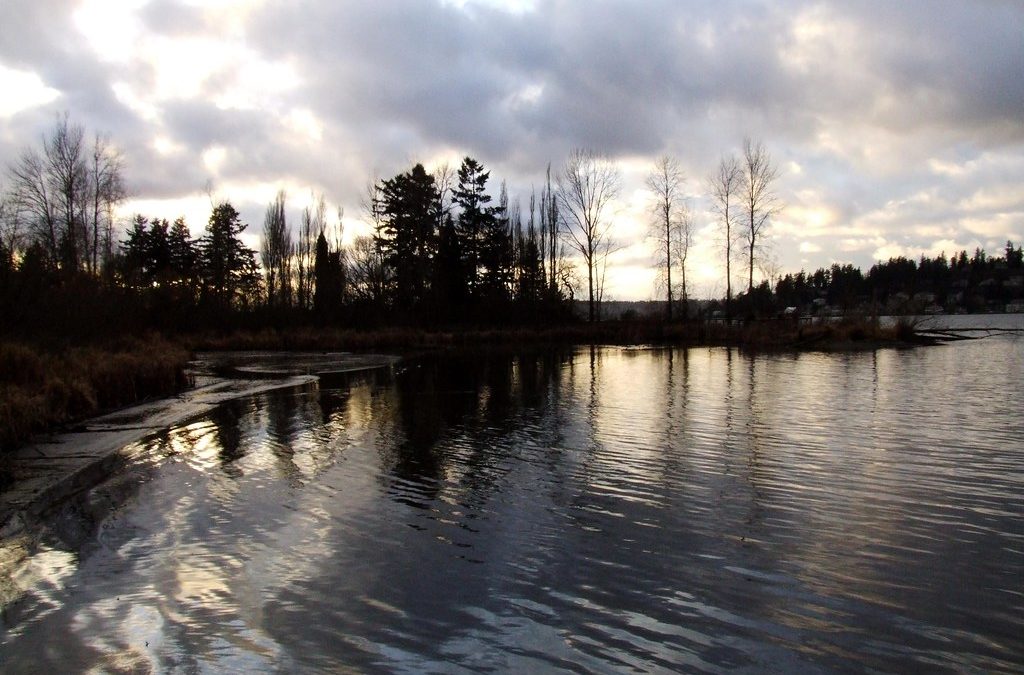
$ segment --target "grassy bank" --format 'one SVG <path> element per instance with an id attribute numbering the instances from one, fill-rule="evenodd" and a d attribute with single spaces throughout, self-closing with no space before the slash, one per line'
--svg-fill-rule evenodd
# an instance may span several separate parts
<path id="1" fill-rule="evenodd" d="M 783 320 L 767 320 L 744 323 L 704 322 L 620 321 L 589 324 L 583 323 L 550 327 L 481 328 L 465 327 L 451 330 L 400 328 L 369 330 L 346 330 L 334 328 L 291 328 L 190 336 L 186 341 L 189 348 L 198 351 L 251 350 L 384 352 L 393 353 L 438 349 L 495 345 L 581 345 L 592 344 L 615 345 L 658 344 L 688 346 L 735 346 L 756 349 L 854 349 L 913 343 L 913 330 L 903 326 L 885 329 L 869 318 L 853 318 L 826 324 L 804 324 Z"/>
<path id="2" fill-rule="evenodd" d="M 358 330 L 301 327 L 220 334 L 195 335 L 173 342 L 157 337 L 121 340 L 102 346 L 81 347 L 62 350 L 12 342 L 0 343 L 0 449 L 6 450 L 24 443 L 34 434 L 144 400 L 169 395 L 185 387 L 189 351 L 258 350 L 379 352 L 399 354 L 431 350 L 481 346 L 528 347 L 588 345 L 625 345 L 734 346 L 757 350 L 788 349 L 849 350 L 915 344 L 913 326 L 880 327 L 877 322 L 862 318 L 822 324 L 800 324 L 790 321 L 757 321 L 727 325 L 723 322 L 666 323 L 659 321 L 622 321 L 549 327 L 471 328 L 432 330 L 409 328 Z"/>
<path id="3" fill-rule="evenodd" d="M 21 343 L 0 343 L 0 449 L 6 450 L 24 443 L 32 434 L 146 399 L 172 394 L 187 385 L 185 369 L 190 354 L 180 345 L 154 337 L 145 339 L 125 339 L 107 345 L 54 350 Z"/>

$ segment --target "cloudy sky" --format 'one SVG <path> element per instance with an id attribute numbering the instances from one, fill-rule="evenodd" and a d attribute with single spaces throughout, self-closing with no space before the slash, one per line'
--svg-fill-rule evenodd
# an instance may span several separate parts
<path id="1" fill-rule="evenodd" d="M 287 188 L 293 223 L 314 189 L 344 209 L 348 235 L 360 232 L 360 196 L 371 177 L 390 177 L 419 161 L 430 167 L 472 155 L 525 204 L 549 162 L 557 169 L 573 147 L 592 148 L 614 159 L 623 172 L 623 189 L 613 215 L 616 237 L 623 245 L 610 272 L 609 295 L 619 299 L 645 299 L 655 294 L 651 246 L 644 238 L 648 199 L 642 183 L 655 157 L 669 152 L 685 166 L 697 242 L 690 274 L 702 296 L 724 292 L 719 247 L 707 201 L 706 179 L 722 155 L 738 152 L 745 135 L 764 142 L 780 172 L 776 190 L 786 208 L 771 225 L 772 269 L 793 271 L 847 261 L 866 268 L 879 258 L 982 247 L 997 253 L 1007 240 L 1024 241 L 1024 4 L 1019 0 L 915 0 L 859 2 L 620 0 L 264 0 L 4 0 L 0 15 L 0 157 L 5 166 L 43 134 L 64 110 L 91 132 L 106 132 L 123 151 L 132 199 L 124 211 L 169 218 L 184 214 L 198 236 L 209 214 L 210 192 L 237 205 L 256 239 L 265 206 L 279 188 Z"/>

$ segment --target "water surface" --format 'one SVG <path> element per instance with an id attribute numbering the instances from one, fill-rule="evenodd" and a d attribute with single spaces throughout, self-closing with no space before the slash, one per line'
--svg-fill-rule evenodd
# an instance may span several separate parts
<path id="1" fill-rule="evenodd" d="M 587 672 L 921 670 L 1015 671 L 1024 667 L 1024 341 L 992 338 L 932 348 L 843 354 L 749 355 L 729 349 L 584 349 L 558 354 L 458 353 L 243 399 L 131 448 L 135 465 L 55 519 L 45 540 L 10 578 L 0 625 L 0 664 L 5 672 L 132 669 L 165 672 L 376 670 L 389 672 L 560 671 Z"/>

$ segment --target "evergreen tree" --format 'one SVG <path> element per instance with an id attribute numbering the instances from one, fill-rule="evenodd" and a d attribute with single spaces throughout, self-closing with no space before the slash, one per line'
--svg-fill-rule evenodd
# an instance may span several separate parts
<path id="1" fill-rule="evenodd" d="M 168 237 L 170 267 L 175 283 L 183 287 L 191 289 L 194 285 L 198 255 L 195 245 L 191 238 L 189 229 L 183 217 L 178 217 L 172 225 Z"/>
<path id="2" fill-rule="evenodd" d="M 150 223 L 150 227 L 145 240 L 145 280 L 148 286 L 157 285 L 164 285 L 170 280 L 171 274 L 170 252 L 169 231 L 170 227 L 166 219 L 153 219 Z"/>
<path id="3" fill-rule="evenodd" d="M 458 171 L 458 184 L 452 193 L 452 201 L 460 209 L 456 229 L 467 275 L 467 282 L 470 295 L 477 296 L 482 274 L 485 240 L 495 223 L 495 209 L 488 206 L 492 198 L 485 192 L 489 174 L 480 163 L 469 157 L 465 157 Z"/>
<path id="4" fill-rule="evenodd" d="M 468 294 L 467 274 L 461 244 L 454 222 L 449 213 L 444 218 L 438 234 L 437 252 L 434 262 L 432 289 L 435 307 L 442 317 L 449 320 L 461 317 L 464 313 Z"/>
<path id="5" fill-rule="evenodd" d="M 198 246 L 204 284 L 204 295 L 215 304 L 227 306 L 237 302 L 243 306 L 249 306 L 252 292 L 259 287 L 259 274 L 254 251 L 243 244 L 238 236 L 247 226 L 241 222 L 238 213 L 230 203 L 225 202 L 216 207 L 210 217 L 206 233 L 199 241 Z"/>
<path id="6" fill-rule="evenodd" d="M 127 234 L 126 239 L 120 243 L 121 254 L 120 261 L 121 278 L 124 285 L 131 288 L 137 288 L 142 286 L 144 277 L 147 257 L 148 222 L 144 216 L 138 214 L 133 217 L 132 225 Z"/>
<path id="7" fill-rule="evenodd" d="M 328 318 L 334 315 L 342 302 L 344 291 L 344 267 L 341 249 L 332 250 L 323 231 L 321 231 L 315 245 L 313 274 L 314 278 L 314 296 L 313 300 L 314 312 L 322 318 Z"/>
<path id="8" fill-rule="evenodd" d="M 436 248 L 436 236 L 435 227 L 440 206 L 440 197 L 433 177 L 428 175 L 421 163 L 408 172 L 382 182 L 380 188 L 381 229 L 376 238 L 386 265 L 392 272 L 394 279 L 394 305 L 406 309 L 420 306 L 427 296 L 432 262 Z"/>
<path id="9" fill-rule="evenodd" d="M 503 302 L 508 301 L 513 284 L 515 253 L 509 214 L 507 194 L 504 184 L 502 186 L 499 206 L 491 211 L 488 218 L 484 218 L 479 258 L 480 268 L 479 272 L 480 296 L 489 302 Z"/>

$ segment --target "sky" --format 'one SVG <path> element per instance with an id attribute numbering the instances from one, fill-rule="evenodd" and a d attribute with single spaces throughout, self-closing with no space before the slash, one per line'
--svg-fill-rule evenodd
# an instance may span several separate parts
<path id="1" fill-rule="evenodd" d="M 588 148 L 613 160 L 622 172 L 622 190 L 609 215 L 619 249 L 611 260 L 605 297 L 620 299 L 658 298 L 653 241 L 646 236 L 651 198 L 643 183 L 657 156 L 671 154 L 683 165 L 695 239 L 688 267 L 691 296 L 722 296 L 725 288 L 721 239 L 707 196 L 707 179 L 722 157 L 740 152 L 745 137 L 764 143 L 779 173 L 775 188 L 783 209 L 769 225 L 767 260 L 759 276 L 848 262 L 866 269 L 879 259 L 981 248 L 999 254 L 1007 241 L 1024 242 L 1024 4 L 1021 0 L 773 1 L 587 0 L 193 0 L 4 0 L 0 17 L 0 165 L 8 166 L 25 147 L 36 147 L 60 115 L 110 138 L 123 154 L 130 197 L 120 212 L 172 219 L 185 215 L 194 235 L 202 234 L 213 200 L 230 199 L 249 226 L 245 238 L 255 248 L 267 203 L 284 188 L 293 227 L 315 191 L 341 210 L 347 238 L 365 232 L 360 203 L 369 181 L 406 171 L 419 161 L 431 169 L 472 156 L 489 168 L 495 197 L 501 180 L 524 208 L 549 164 L 556 174 L 573 148 Z"/>

